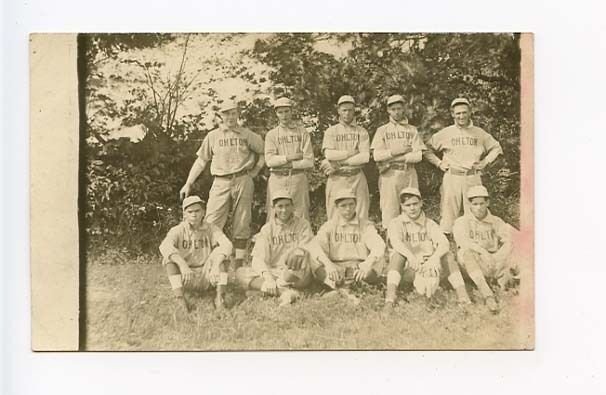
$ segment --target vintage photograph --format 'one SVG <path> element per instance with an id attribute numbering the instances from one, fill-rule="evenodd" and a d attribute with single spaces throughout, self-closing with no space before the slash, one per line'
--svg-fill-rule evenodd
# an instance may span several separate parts
<path id="1" fill-rule="evenodd" d="M 533 232 L 522 225 L 531 223 L 532 200 L 523 194 L 525 180 L 532 180 L 532 168 L 522 166 L 522 141 L 532 141 L 532 130 L 522 128 L 522 59 L 532 57 L 532 47 L 520 45 L 527 33 L 126 33 L 77 35 L 77 66 L 80 146 L 78 215 L 80 246 L 80 350 L 92 351 L 377 350 L 534 349 Z"/>

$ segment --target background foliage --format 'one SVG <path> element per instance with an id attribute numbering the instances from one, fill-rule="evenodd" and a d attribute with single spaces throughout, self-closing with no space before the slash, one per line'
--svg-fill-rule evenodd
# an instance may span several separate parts
<path id="1" fill-rule="evenodd" d="M 492 211 L 517 226 L 519 221 L 520 141 L 519 36 L 502 34 L 429 34 L 375 33 L 285 34 L 235 34 L 142 34 L 80 35 L 79 54 L 86 67 L 81 79 L 85 87 L 86 113 L 85 142 L 86 165 L 82 179 L 86 184 L 85 228 L 90 249 L 120 248 L 132 254 L 154 251 L 169 227 L 180 220 L 178 194 L 204 135 L 217 126 L 216 105 L 224 98 L 235 97 L 242 102 L 242 123 L 262 136 L 277 123 L 270 104 L 272 98 L 287 95 L 297 102 L 296 114 L 299 120 L 312 133 L 317 161 L 324 130 L 337 121 L 335 103 L 339 96 L 350 93 L 358 102 L 358 121 L 373 135 L 378 126 L 386 122 L 385 99 L 392 94 L 402 94 L 406 98 L 409 122 L 419 128 L 425 139 L 452 122 L 448 107 L 452 98 L 463 94 L 474 103 L 473 122 L 488 131 L 502 144 L 505 153 L 489 170 L 483 180 L 493 195 Z M 428 214 L 437 219 L 441 173 L 423 161 L 417 168 Z M 325 219 L 324 202 L 324 176 L 315 170 L 310 174 L 313 224 L 316 229 Z M 253 207 L 254 228 L 258 229 L 265 220 L 265 182 L 257 182 Z M 365 168 L 373 200 L 378 202 L 376 166 L 372 162 Z M 207 196 L 212 179 L 207 169 L 196 184 L 195 191 L 203 197 Z M 117 136 L 125 129 L 140 131 L 138 139 Z M 377 204 L 372 207 L 371 218 L 379 220 L 379 209 Z"/>

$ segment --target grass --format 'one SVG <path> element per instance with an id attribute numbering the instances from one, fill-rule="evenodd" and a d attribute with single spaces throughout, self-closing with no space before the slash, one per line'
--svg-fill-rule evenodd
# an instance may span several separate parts
<path id="1" fill-rule="evenodd" d="M 457 305 L 454 291 L 442 290 L 439 299 L 443 302 L 439 308 L 431 308 L 424 299 L 406 290 L 401 291 L 410 298 L 408 303 L 402 302 L 390 313 L 383 312 L 383 292 L 382 288 L 362 287 L 356 290 L 362 301 L 357 307 L 345 298 L 322 298 L 320 285 L 292 306 L 280 307 L 276 298 L 248 298 L 240 291 L 232 289 L 229 296 L 227 310 L 219 312 L 214 311 L 212 293 L 193 299 L 196 308 L 185 321 L 175 321 L 173 317 L 174 302 L 168 281 L 158 258 L 117 259 L 106 256 L 90 259 L 87 267 L 86 312 L 86 350 L 142 351 L 151 350 L 282 350 L 423 349 L 494 349 L 527 348 L 531 341 L 519 321 L 523 298 L 509 293 L 499 294 L 503 310 L 497 315 L 491 315 L 480 301 L 478 291 L 470 289 L 474 305 L 464 308 Z"/>

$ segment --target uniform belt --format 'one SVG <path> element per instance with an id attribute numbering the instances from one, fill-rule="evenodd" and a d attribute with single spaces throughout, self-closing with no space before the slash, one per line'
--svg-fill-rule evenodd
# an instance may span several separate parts
<path id="1" fill-rule="evenodd" d="M 449 167 L 448 171 L 450 174 L 460 176 L 467 176 L 472 175 L 481 174 L 481 171 L 472 169 L 470 170 L 462 170 L 450 168 Z"/>
<path id="2" fill-rule="evenodd" d="M 399 170 L 408 170 L 412 168 L 412 166 L 406 163 L 405 163 L 394 162 L 390 164 L 390 168 L 392 169 Z"/>
<path id="3" fill-rule="evenodd" d="M 214 175 L 215 177 L 232 179 L 235 178 L 245 175 L 248 173 L 248 170 L 241 170 L 241 171 L 229 174 L 223 175 Z"/>
<path id="4" fill-rule="evenodd" d="M 346 170 L 337 170 L 333 173 L 330 175 L 337 176 L 351 176 L 358 175 L 361 171 L 361 169 L 348 169 Z"/>
<path id="5" fill-rule="evenodd" d="M 304 170 L 302 169 L 270 169 L 270 173 L 282 176 L 287 176 L 299 174 L 304 172 Z"/>

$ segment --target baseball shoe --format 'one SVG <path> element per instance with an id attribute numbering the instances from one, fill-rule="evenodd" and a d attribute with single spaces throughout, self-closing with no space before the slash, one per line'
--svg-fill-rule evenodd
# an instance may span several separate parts
<path id="1" fill-rule="evenodd" d="M 280 296 L 280 301 L 279 305 L 280 307 L 289 305 L 295 302 L 301 296 L 299 291 L 292 289 L 286 289 L 288 290 L 284 290 Z"/>
<path id="2" fill-rule="evenodd" d="M 179 321 L 183 321 L 189 318 L 189 313 L 191 309 L 188 303 L 184 296 L 180 296 L 175 298 L 175 306 L 173 312 L 173 320 L 175 323 Z"/>
<path id="3" fill-rule="evenodd" d="M 472 302 L 467 293 L 465 289 L 458 289 L 456 290 L 457 296 L 457 303 L 462 306 L 470 305 L 473 303 Z"/>
<path id="4" fill-rule="evenodd" d="M 497 302 L 494 296 L 490 296 L 485 299 L 485 303 L 489 311 L 493 314 L 497 314 L 499 311 L 499 307 Z"/>
<path id="5" fill-rule="evenodd" d="M 383 311 L 387 313 L 392 313 L 395 308 L 395 301 L 391 300 L 386 300 L 383 307 Z"/>

